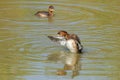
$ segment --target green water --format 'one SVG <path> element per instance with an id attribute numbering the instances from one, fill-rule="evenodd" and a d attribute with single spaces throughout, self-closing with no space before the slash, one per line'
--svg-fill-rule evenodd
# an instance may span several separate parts
<path id="1" fill-rule="evenodd" d="M 72 80 L 120 80 L 120 23 L 120 0 L 79 0 L 81 1 L 75 0 L 56 0 L 58 1 L 53 0 L 47 1 L 49 0 L 19 0 L 21 1 L 15 0 L 2 0 L 0 3 L 0 80 Z M 76 55 L 71 55 L 68 50 L 50 41 L 47 37 L 49 35 L 54 35 L 60 30 L 65 30 L 69 32 L 69 33 L 73 33 L 77 34 L 80 38 L 84 47 L 83 54 L 76 57 Z M 76 69 L 76 75 L 73 76 L 73 70 L 66 70 L 67 74 L 63 76 L 57 75 L 57 70 L 64 68 L 66 62 L 64 58 L 68 59 L 69 56 L 73 61 L 78 60 L 77 65 L 80 67 Z M 54 5 L 55 9 L 55 15 L 52 19 L 44 18 L 39 18 L 33 15 L 39 10 L 47 10 L 49 5 Z"/>

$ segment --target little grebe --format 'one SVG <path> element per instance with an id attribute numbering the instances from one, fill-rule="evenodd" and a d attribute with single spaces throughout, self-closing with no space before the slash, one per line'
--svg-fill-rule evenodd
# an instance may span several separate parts
<path id="1" fill-rule="evenodd" d="M 81 44 L 79 37 L 75 34 L 68 34 L 66 31 L 62 30 L 57 33 L 59 35 L 57 37 L 49 36 L 47 37 L 49 38 L 53 41 L 60 43 L 62 45 L 67 47 L 71 52 L 76 53 L 82 52 L 83 46 Z"/>
<path id="2" fill-rule="evenodd" d="M 36 16 L 43 17 L 50 17 L 54 16 L 54 13 L 53 12 L 55 11 L 53 6 L 51 6 L 53 5 L 49 6 L 48 11 L 39 11 L 36 13 L 35 14 Z"/>

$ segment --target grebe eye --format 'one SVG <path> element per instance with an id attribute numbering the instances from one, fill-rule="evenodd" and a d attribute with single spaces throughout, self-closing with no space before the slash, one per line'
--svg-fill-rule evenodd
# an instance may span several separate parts
<path id="1" fill-rule="evenodd" d="M 60 34 L 60 32 L 56 33 L 59 34 Z"/>

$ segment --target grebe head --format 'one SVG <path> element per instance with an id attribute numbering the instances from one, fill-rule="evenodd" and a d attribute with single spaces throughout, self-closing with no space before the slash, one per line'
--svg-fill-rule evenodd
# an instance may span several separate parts
<path id="1" fill-rule="evenodd" d="M 53 6 L 51 6 L 53 5 L 49 6 L 48 10 L 50 11 L 48 12 L 52 12 L 55 11 Z"/>
<path id="2" fill-rule="evenodd" d="M 65 31 L 63 30 L 59 31 L 57 34 L 60 36 L 64 37 L 69 34 Z"/>
<path id="3" fill-rule="evenodd" d="M 57 33 L 58 35 L 63 37 L 67 40 L 70 39 L 70 36 L 67 32 L 67 31 L 62 30 Z"/>

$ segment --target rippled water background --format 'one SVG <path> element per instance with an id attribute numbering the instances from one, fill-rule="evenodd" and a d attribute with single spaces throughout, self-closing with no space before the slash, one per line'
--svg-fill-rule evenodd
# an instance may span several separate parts
<path id="1" fill-rule="evenodd" d="M 19 0 L 2 0 L 0 3 L 0 80 L 120 80 L 120 0 L 64 0 Z M 84 50 L 82 55 L 80 55 L 79 63 L 81 68 L 78 75 L 71 79 L 72 72 L 69 70 L 66 75 L 62 76 L 57 75 L 56 72 L 58 69 L 62 69 L 64 65 L 61 60 L 58 59 L 58 57 L 65 53 L 70 54 L 67 50 L 60 46 L 51 42 L 47 37 L 49 35 L 54 35 L 60 30 L 65 30 L 69 32 L 69 33 L 73 33 L 77 34 L 80 38 L 84 46 Z M 39 18 L 33 15 L 39 10 L 47 10 L 49 5 L 54 5 L 56 16 L 51 19 L 43 18 Z"/>

